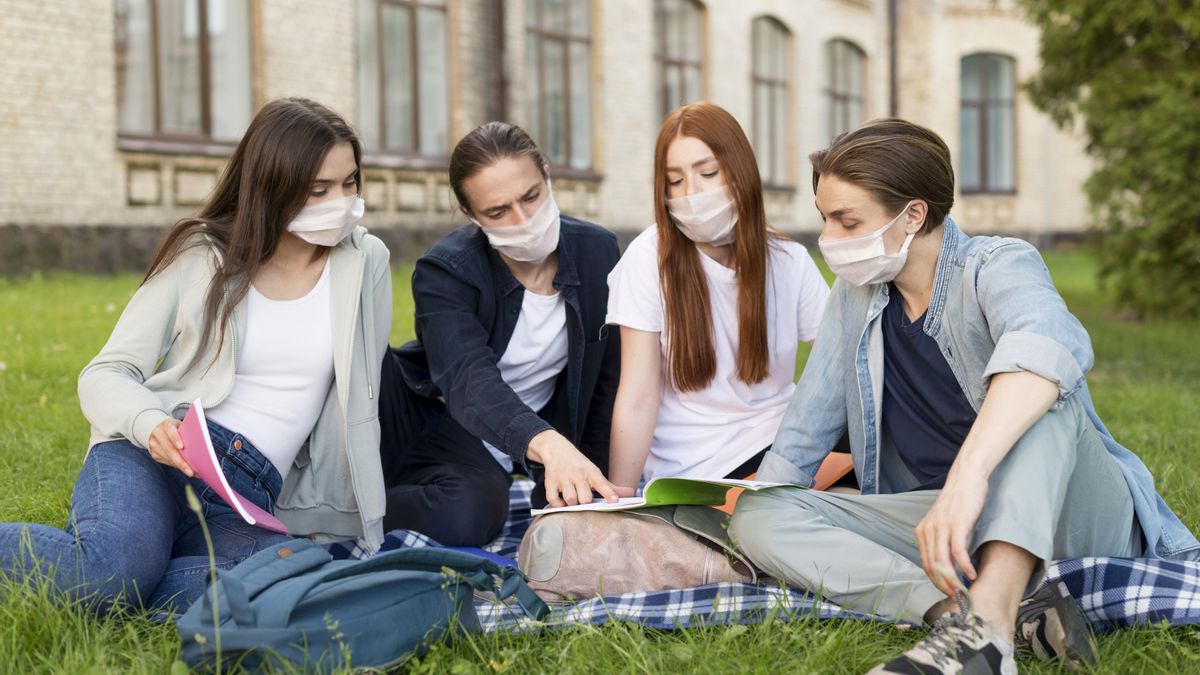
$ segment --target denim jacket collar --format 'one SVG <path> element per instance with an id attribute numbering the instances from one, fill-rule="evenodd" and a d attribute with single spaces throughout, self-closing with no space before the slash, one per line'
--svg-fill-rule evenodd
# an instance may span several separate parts
<path id="1" fill-rule="evenodd" d="M 958 277 L 951 273 L 951 268 L 961 268 L 963 264 L 964 245 L 967 239 L 965 235 L 948 215 L 943 222 L 943 239 L 936 268 L 934 283 L 923 329 L 925 333 L 935 338 L 941 330 L 941 318 L 945 308 L 951 280 L 958 281 Z"/>
<path id="2" fill-rule="evenodd" d="M 961 268 L 963 264 L 964 246 L 968 238 L 948 215 L 943 222 L 943 238 L 935 271 L 935 277 L 930 299 L 922 329 L 927 335 L 936 338 L 941 331 L 941 320 L 950 286 L 958 278 L 951 272 L 955 268 Z M 880 314 L 888 304 L 890 297 L 889 283 L 875 284 L 875 292 L 869 304 L 868 321 L 872 320 Z"/>

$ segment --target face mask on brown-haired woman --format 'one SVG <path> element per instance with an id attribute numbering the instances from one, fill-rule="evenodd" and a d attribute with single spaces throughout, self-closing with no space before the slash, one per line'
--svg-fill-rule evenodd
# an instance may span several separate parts
<path id="1" fill-rule="evenodd" d="M 287 230 L 308 243 L 320 246 L 335 246 L 347 236 L 360 221 L 365 211 L 365 202 L 356 194 L 339 199 L 331 199 L 304 207 L 288 226 Z"/>

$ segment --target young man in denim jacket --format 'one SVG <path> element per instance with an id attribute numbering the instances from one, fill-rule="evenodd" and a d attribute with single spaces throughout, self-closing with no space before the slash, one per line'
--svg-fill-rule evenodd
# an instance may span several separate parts
<path id="1" fill-rule="evenodd" d="M 1013 637 L 1028 640 L 1037 655 L 1094 662 L 1097 654 L 1086 621 L 1060 583 L 1024 600 L 1051 559 L 1087 556 L 1195 557 L 1200 544 L 1157 495 L 1145 464 L 1112 438 L 1094 410 L 1084 377 L 1094 360 L 1088 335 L 1057 292 L 1036 248 L 1019 239 L 966 236 L 947 215 L 953 203 L 953 168 L 946 143 L 933 132 L 900 119 L 870 121 L 811 156 L 816 203 L 825 223 L 819 244 L 837 277 L 815 345 L 782 426 L 757 478 L 797 485 L 743 495 L 730 528 L 753 562 L 782 580 L 815 590 L 844 606 L 911 622 L 937 622 L 933 632 L 907 653 L 875 670 L 899 673 L 1015 672 Z M 848 432 L 862 495 L 833 494 L 804 489 L 842 432 Z M 960 579 L 971 582 L 969 597 Z"/>

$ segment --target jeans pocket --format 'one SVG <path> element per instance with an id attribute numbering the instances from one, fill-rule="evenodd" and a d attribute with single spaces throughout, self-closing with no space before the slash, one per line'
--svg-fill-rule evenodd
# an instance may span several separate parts
<path id="1" fill-rule="evenodd" d="M 256 540 L 246 529 L 253 527 L 242 522 L 239 515 L 236 521 L 231 518 L 221 518 L 208 523 L 213 545 L 213 552 L 218 563 L 230 563 L 237 564 L 257 551 Z"/>

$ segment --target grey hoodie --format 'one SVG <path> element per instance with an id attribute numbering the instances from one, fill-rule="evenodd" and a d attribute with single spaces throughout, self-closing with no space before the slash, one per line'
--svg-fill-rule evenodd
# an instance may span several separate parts
<path id="1" fill-rule="evenodd" d="M 316 424 L 287 477 L 274 511 L 296 536 L 314 535 L 319 541 L 359 537 L 371 552 L 382 543 L 385 493 L 379 457 L 378 386 L 382 357 L 390 331 L 392 299 L 388 249 L 360 226 L 331 251 L 330 270 L 332 325 L 334 336 L 334 380 Z M 210 409 L 225 400 L 232 388 L 239 344 L 246 325 L 246 302 L 236 306 L 219 355 L 213 363 L 216 344 L 200 345 L 205 295 L 221 255 L 209 240 L 197 238 L 176 260 L 137 290 L 121 315 L 106 345 L 79 375 L 78 393 L 83 414 L 92 423 L 90 445 L 123 438 L 145 448 L 154 429 L 167 417 L 182 418 L 192 401 L 198 398 Z M 203 351 L 198 366 L 188 367 L 198 349 Z"/>

